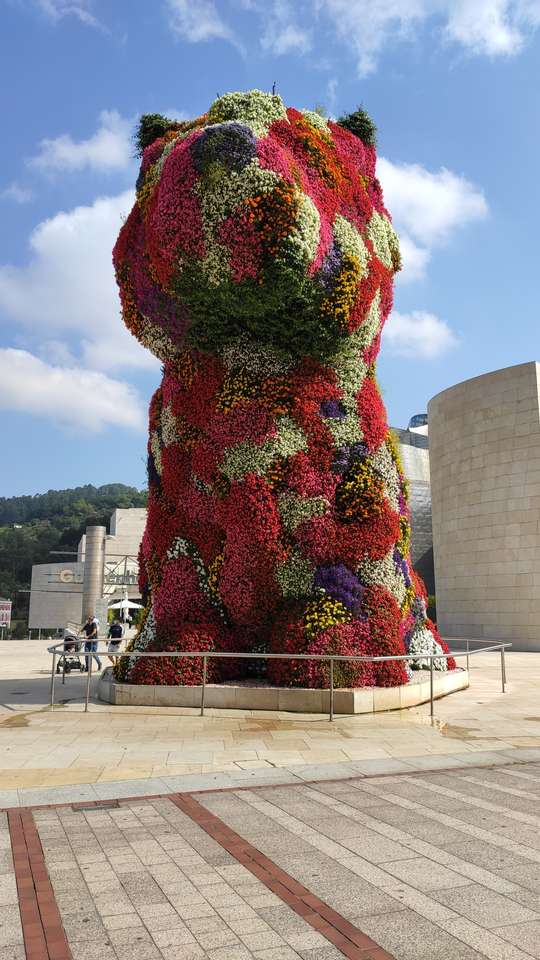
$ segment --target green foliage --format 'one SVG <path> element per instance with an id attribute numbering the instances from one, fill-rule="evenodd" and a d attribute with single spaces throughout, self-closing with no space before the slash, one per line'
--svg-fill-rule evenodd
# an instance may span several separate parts
<path id="1" fill-rule="evenodd" d="M 309 354 L 323 360 L 330 359 L 340 348 L 335 325 L 320 313 L 319 305 L 324 293 L 315 288 L 310 278 L 304 276 L 303 269 L 277 259 L 266 266 L 263 286 L 250 277 L 238 282 L 227 280 L 216 286 L 208 284 L 198 262 L 185 263 L 182 273 L 175 283 L 175 294 L 188 305 L 193 323 L 187 336 L 190 347 L 212 352 L 230 343 L 246 332 L 262 343 L 268 343 L 278 349 L 302 355 Z"/>
<path id="2" fill-rule="evenodd" d="M 21 591 L 29 591 L 32 564 L 60 561 L 61 557 L 50 556 L 53 550 L 75 551 L 87 525 L 107 525 L 114 508 L 146 507 L 147 493 L 123 484 L 110 484 L 97 488 L 92 485 L 57 491 L 52 490 L 42 495 L 0 498 L 0 596 L 12 599 L 14 603 L 14 617 L 25 617 L 28 605 L 28 594 Z M 66 553 L 65 560 L 75 559 Z"/>
<path id="3" fill-rule="evenodd" d="M 436 606 L 436 597 L 433 593 L 428 596 L 427 611 L 427 615 L 435 624 L 437 619 Z"/>
<path id="4" fill-rule="evenodd" d="M 159 114 L 143 114 L 141 118 L 134 138 L 138 157 L 142 155 L 146 147 L 162 136 L 169 130 L 178 128 L 179 124 L 175 121 L 169 119 Z"/>
<path id="5" fill-rule="evenodd" d="M 377 127 L 366 111 L 360 106 L 356 111 L 348 115 L 340 117 L 337 121 L 338 124 L 348 130 L 364 142 L 367 146 L 376 147 L 376 139 Z"/>

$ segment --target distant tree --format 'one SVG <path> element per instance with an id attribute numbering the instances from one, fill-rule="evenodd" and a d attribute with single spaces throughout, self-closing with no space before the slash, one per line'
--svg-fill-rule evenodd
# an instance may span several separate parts
<path id="1" fill-rule="evenodd" d="M 146 507 L 148 493 L 123 484 L 108 484 L 97 488 L 91 485 L 62 490 L 51 490 L 41 495 L 0 498 L 0 596 L 14 600 L 14 618 L 24 618 L 27 614 L 32 565 L 39 563 L 51 562 L 59 558 L 50 553 L 56 549 L 76 550 L 80 539 L 88 525 L 107 525 L 115 508 Z"/>

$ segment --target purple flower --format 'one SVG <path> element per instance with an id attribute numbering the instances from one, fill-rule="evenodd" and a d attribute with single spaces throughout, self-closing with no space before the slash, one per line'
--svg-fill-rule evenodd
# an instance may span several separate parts
<path id="1" fill-rule="evenodd" d="M 344 446 L 337 449 L 332 468 L 335 473 L 342 474 L 346 472 L 353 461 L 365 459 L 368 453 L 367 449 L 363 443 L 357 443 L 350 446 Z"/>
<path id="2" fill-rule="evenodd" d="M 323 418 L 327 418 L 342 419 L 346 418 L 347 414 L 341 402 L 337 400 L 326 400 L 321 403 L 320 409 L 320 413 Z"/>
<path id="3" fill-rule="evenodd" d="M 209 127 L 191 144 L 191 154 L 195 168 L 202 174 L 210 164 L 217 161 L 229 171 L 241 171 L 256 155 L 256 138 L 250 129 L 238 123 L 232 122 Z"/>
<path id="4" fill-rule="evenodd" d="M 411 581 L 408 562 L 400 553 L 396 548 L 393 553 L 393 558 L 396 570 L 401 572 L 404 578 L 405 584 L 408 589 L 411 585 Z"/>
<path id="5" fill-rule="evenodd" d="M 344 564 L 325 565 L 318 568 L 315 574 L 314 586 L 324 591 L 338 600 L 350 611 L 359 618 L 362 599 L 365 588 L 357 577 Z"/>
<path id="6" fill-rule="evenodd" d="M 334 241 L 325 257 L 318 273 L 319 278 L 323 287 L 328 291 L 332 289 L 336 277 L 340 270 L 342 262 L 342 255 L 340 250 Z"/>

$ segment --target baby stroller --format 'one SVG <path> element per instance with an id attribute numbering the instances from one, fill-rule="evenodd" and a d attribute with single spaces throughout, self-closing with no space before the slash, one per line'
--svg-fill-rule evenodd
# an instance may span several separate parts
<path id="1" fill-rule="evenodd" d="M 81 650 L 84 642 L 74 633 L 68 629 L 64 629 L 63 653 L 60 655 L 56 669 L 56 673 L 69 673 L 73 670 L 77 669 L 83 673 L 85 666 L 84 656 L 81 659 Z"/>

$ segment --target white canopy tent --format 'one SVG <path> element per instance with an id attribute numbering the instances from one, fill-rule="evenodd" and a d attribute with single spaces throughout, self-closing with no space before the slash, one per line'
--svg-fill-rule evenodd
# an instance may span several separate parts
<path id="1" fill-rule="evenodd" d="M 125 623 L 127 613 L 129 610 L 136 609 L 143 609 L 142 605 L 128 599 L 127 591 L 126 589 L 123 599 L 114 603 L 108 605 L 108 609 L 110 609 L 122 611 L 122 619 Z"/>

